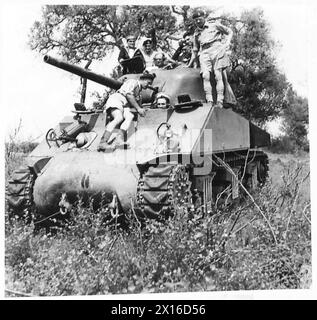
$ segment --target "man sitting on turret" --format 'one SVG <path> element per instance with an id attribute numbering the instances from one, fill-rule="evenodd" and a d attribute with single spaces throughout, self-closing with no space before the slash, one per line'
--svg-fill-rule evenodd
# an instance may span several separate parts
<path id="1" fill-rule="evenodd" d="M 197 28 L 194 36 L 193 55 L 188 66 L 191 66 L 200 52 L 199 58 L 204 88 L 206 96 L 206 101 L 218 107 L 222 108 L 223 106 L 225 89 L 230 96 L 229 98 L 231 103 L 235 104 L 235 96 L 232 97 L 233 93 L 227 81 L 226 74 L 223 73 L 230 64 L 229 58 L 227 52 L 232 36 L 232 30 L 218 22 L 214 20 L 206 22 L 204 11 L 198 10 L 193 15 L 194 22 Z M 212 89 L 210 81 L 210 76 L 213 71 L 216 83 L 216 88 L 217 96 L 216 101 L 213 101 Z"/>
<path id="2" fill-rule="evenodd" d="M 120 125 L 120 134 L 117 136 L 116 141 L 117 146 L 122 146 L 126 143 L 127 137 L 127 131 L 129 128 L 134 116 L 130 109 L 131 107 L 136 109 L 142 118 L 145 114 L 145 110 L 140 105 L 141 98 L 140 96 L 141 90 L 147 89 L 152 84 L 155 77 L 155 74 L 146 73 L 141 75 L 139 80 L 133 79 L 129 79 L 125 81 L 117 92 L 111 95 L 107 101 L 105 107 L 106 112 L 110 112 L 113 118 L 113 120 L 107 124 L 106 129 L 102 137 L 97 151 L 106 151 L 109 147 L 108 141 L 114 129 Z"/>

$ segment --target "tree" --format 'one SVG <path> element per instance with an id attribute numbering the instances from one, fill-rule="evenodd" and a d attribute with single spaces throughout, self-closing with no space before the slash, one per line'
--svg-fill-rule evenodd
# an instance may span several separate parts
<path id="1" fill-rule="evenodd" d="M 143 35 L 152 30 L 156 30 L 156 36 L 158 41 L 165 41 L 165 32 L 174 33 L 176 29 L 176 18 L 171 15 L 171 9 L 167 6 L 125 6 L 93 5 L 89 6 L 83 5 L 47 5 L 42 8 L 42 17 L 40 21 L 36 21 L 32 27 L 29 42 L 31 49 L 44 54 L 53 52 L 60 55 L 69 62 L 78 64 L 82 63 L 87 69 L 93 60 L 101 60 L 114 50 L 115 47 L 120 47 L 122 43 L 122 38 L 130 34 Z M 81 102 L 85 101 L 87 79 L 81 79 Z"/>
<path id="2" fill-rule="evenodd" d="M 265 18 L 262 9 L 251 9 L 253 10 L 244 11 L 239 18 L 226 13 L 220 14 L 214 14 L 221 22 L 231 28 L 234 33 L 231 44 L 231 69 L 229 75 L 229 81 L 237 98 L 238 103 L 234 110 L 241 114 L 245 117 L 256 122 L 260 125 L 277 117 L 286 106 L 285 94 L 289 85 L 284 74 L 280 72 L 276 63 L 274 56 L 274 52 L 276 45 L 270 35 L 270 27 Z M 188 31 L 193 31 L 193 22 L 190 15 L 197 9 L 205 10 L 206 14 L 215 13 L 216 10 L 209 7 L 199 7 L 192 9 L 185 6 L 173 6 L 173 11 L 183 18 L 185 29 Z"/>
<path id="3" fill-rule="evenodd" d="M 307 98 L 303 98 L 297 95 L 297 93 L 293 89 L 291 85 L 288 89 L 286 97 L 287 103 L 287 107 L 283 111 L 283 130 L 288 137 L 295 142 L 298 147 L 304 149 L 308 149 L 308 142 L 307 138 L 308 130 L 309 117 L 308 106 L 308 102 Z"/>
<path id="4" fill-rule="evenodd" d="M 144 34 L 151 29 L 155 29 L 159 40 L 163 39 L 163 33 L 168 32 L 175 32 L 176 18 L 171 15 L 171 9 L 167 6 L 118 6 L 100 5 L 96 6 L 78 5 L 45 5 L 42 10 L 42 17 L 41 21 L 36 21 L 32 28 L 29 42 L 31 49 L 44 54 L 48 52 L 55 51 L 67 60 L 76 63 L 83 61 L 99 60 L 105 57 L 113 48 L 121 46 L 121 38 L 129 34 Z"/>
<path id="5" fill-rule="evenodd" d="M 238 100 L 237 111 L 249 119 L 261 124 L 276 117 L 286 106 L 285 96 L 288 85 L 285 75 L 279 71 L 274 56 L 275 43 L 270 36 L 270 26 L 265 20 L 263 11 L 258 9 L 243 12 L 239 20 L 232 18 L 223 22 L 230 25 L 234 32 L 231 49 L 232 71 L 229 78 Z"/>
<path id="6" fill-rule="evenodd" d="M 43 6 L 42 20 L 35 23 L 31 32 L 30 45 L 32 49 L 42 53 L 54 51 L 58 53 L 68 61 L 75 63 L 83 62 L 86 66 L 93 60 L 100 60 L 116 47 L 120 46 L 122 37 L 132 33 L 138 35 L 145 34 L 151 30 L 155 30 L 160 46 L 166 50 L 170 50 L 170 43 L 167 38 L 179 35 L 179 31 L 193 30 L 192 12 L 198 8 L 194 9 L 188 6 L 90 6 L 70 5 L 57 6 Z M 244 11 L 239 18 L 228 14 L 220 16 L 222 23 L 232 28 L 234 34 L 231 47 L 231 71 L 229 75 L 229 80 L 238 101 L 235 110 L 247 118 L 261 125 L 279 115 L 287 107 L 286 92 L 289 85 L 284 75 L 279 70 L 274 57 L 275 44 L 270 35 L 270 27 L 265 19 L 263 11 L 259 9 L 253 9 L 248 11 Z M 201 7 L 208 13 L 214 10 L 209 7 Z M 180 18 L 177 25 L 176 15 Z"/>

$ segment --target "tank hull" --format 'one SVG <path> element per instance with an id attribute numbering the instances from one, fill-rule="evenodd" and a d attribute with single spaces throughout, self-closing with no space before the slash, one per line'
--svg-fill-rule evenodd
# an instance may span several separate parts
<path id="1" fill-rule="evenodd" d="M 96 203 L 104 196 L 110 201 L 115 194 L 123 211 L 129 210 L 136 197 L 138 178 L 139 180 L 139 172 L 136 166 L 129 164 L 124 164 L 108 163 L 106 155 L 101 153 L 86 151 L 83 152 L 72 152 L 62 153 L 57 155 L 51 159 L 43 171 L 38 176 L 35 181 L 33 189 L 33 195 L 34 203 L 39 213 L 46 216 L 59 210 L 62 197 L 69 203 L 74 203 L 79 197 L 85 201 L 93 198 Z"/>
<path id="2" fill-rule="evenodd" d="M 198 69 L 181 68 L 172 70 L 155 70 L 156 76 L 152 85 L 155 89 L 142 90 L 142 107 L 148 108 L 145 117 L 140 117 L 136 114 L 127 133 L 127 143 L 124 148 L 116 148 L 116 131 L 110 141 L 112 151 L 105 153 L 97 151 L 105 129 L 112 116 L 108 113 L 97 110 L 75 110 L 75 117 L 67 116 L 58 125 L 47 132 L 46 137 L 29 156 L 25 167 L 15 171 L 8 185 L 7 197 L 10 208 L 16 214 L 31 213 L 34 205 L 42 216 L 46 216 L 72 206 L 79 198 L 88 203 L 92 199 L 96 204 L 104 200 L 104 195 L 111 204 L 118 203 L 120 212 L 127 213 L 133 206 L 142 216 L 157 217 L 180 206 L 200 208 L 197 203 L 201 203 L 206 212 L 218 195 L 231 188 L 232 199 L 238 198 L 239 179 L 243 179 L 246 185 L 253 186 L 264 183 L 268 168 L 266 155 L 257 148 L 270 145 L 270 136 L 265 132 L 232 110 L 212 107 L 211 103 L 205 103 L 205 95 L 201 76 Z M 46 56 L 45 61 L 57 67 L 117 90 L 124 80 L 118 81 Z M 162 92 L 170 97 L 171 108 L 159 109 L 155 102 L 155 91 Z M 86 134 L 87 142 L 83 145 L 79 144 L 79 134 Z M 131 74 L 124 77 L 139 79 L 139 74 Z"/>

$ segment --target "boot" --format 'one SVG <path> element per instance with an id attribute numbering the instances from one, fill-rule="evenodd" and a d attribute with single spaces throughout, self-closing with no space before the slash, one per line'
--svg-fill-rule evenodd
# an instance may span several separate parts
<path id="1" fill-rule="evenodd" d="M 105 131 L 102 137 L 101 138 L 99 145 L 97 149 L 99 151 L 106 151 L 110 147 L 108 143 L 108 141 L 111 135 L 111 132 L 110 132 L 106 130 Z"/>
<path id="2" fill-rule="evenodd" d="M 128 146 L 127 141 L 127 133 L 126 131 L 121 129 L 117 136 L 116 135 L 115 144 L 117 148 L 123 148 Z"/>
<path id="3" fill-rule="evenodd" d="M 208 94 L 206 94 L 206 102 L 209 104 L 213 105 L 213 100 L 212 95 Z"/>
<path id="4" fill-rule="evenodd" d="M 223 108 L 223 102 L 220 101 L 216 103 L 215 107 L 222 108 Z"/>

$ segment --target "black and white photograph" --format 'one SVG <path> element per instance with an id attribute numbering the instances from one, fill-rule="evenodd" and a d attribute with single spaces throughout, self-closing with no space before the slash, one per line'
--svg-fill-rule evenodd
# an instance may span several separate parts
<path id="1" fill-rule="evenodd" d="M 83 297 L 108 296 L 169 298 L 171 294 L 200 299 L 223 297 L 250 299 L 261 297 L 298 299 L 312 296 L 312 235 L 310 153 L 314 127 L 310 128 L 313 88 L 310 77 L 313 67 L 312 27 L 313 9 L 310 1 L 280 1 L 146 2 L 68 2 L 64 3 L 5 1 L 1 4 L 0 54 L 0 101 L 3 120 L 3 204 L 2 225 L 4 297 L 10 299 L 53 297 Z"/>

